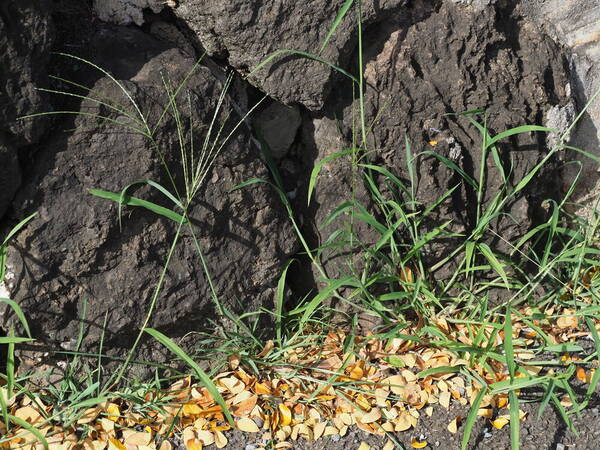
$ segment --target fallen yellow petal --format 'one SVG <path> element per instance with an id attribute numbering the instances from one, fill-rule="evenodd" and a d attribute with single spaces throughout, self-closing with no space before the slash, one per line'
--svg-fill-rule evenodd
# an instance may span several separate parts
<path id="1" fill-rule="evenodd" d="M 126 446 L 116 439 L 112 438 L 113 439 L 109 439 L 108 444 L 108 449 L 111 450 L 127 450 Z"/>
<path id="2" fill-rule="evenodd" d="M 291 424 L 292 416 L 292 414 L 290 410 L 284 403 L 280 403 L 278 406 L 279 412 L 280 412 L 279 417 L 280 418 L 279 422 L 280 426 L 287 426 Z"/>
<path id="3" fill-rule="evenodd" d="M 108 413 L 108 417 L 107 418 L 112 421 L 115 422 L 119 419 L 120 415 L 120 411 L 119 406 L 114 403 L 110 403 L 107 405 L 106 412 Z"/>
<path id="4" fill-rule="evenodd" d="M 257 425 L 252 419 L 248 418 L 240 418 L 237 422 L 236 424 L 238 429 L 241 431 L 252 433 L 256 433 L 260 431 L 258 426 Z"/>
<path id="5" fill-rule="evenodd" d="M 492 426 L 493 426 L 497 429 L 501 429 L 509 423 L 509 419 L 507 417 L 501 416 L 496 419 L 492 421 L 491 422 Z"/>
<path id="6" fill-rule="evenodd" d="M 420 449 L 425 447 L 429 444 L 428 443 L 427 441 L 418 441 L 417 439 L 413 438 L 411 441 L 411 445 L 413 448 Z"/>

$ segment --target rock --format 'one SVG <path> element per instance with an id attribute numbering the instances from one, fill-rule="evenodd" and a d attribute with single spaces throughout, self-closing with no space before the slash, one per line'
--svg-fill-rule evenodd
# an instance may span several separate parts
<path id="1" fill-rule="evenodd" d="M 98 17 L 103 21 L 119 25 L 128 25 L 132 23 L 141 26 L 144 22 L 143 11 L 146 7 L 155 13 L 159 13 L 168 4 L 173 3 L 163 0 L 94 0 L 94 9 Z"/>
<path id="2" fill-rule="evenodd" d="M 342 3 L 323 0 L 307 2 L 274 2 L 270 0 L 259 0 L 251 2 L 244 0 L 236 0 L 209 2 L 202 0 L 181 0 L 174 11 L 196 34 L 209 55 L 227 58 L 229 64 L 242 73 L 246 73 L 254 68 L 273 52 L 285 49 L 294 49 L 314 54 L 333 64 L 343 67 L 349 62 L 348 58 L 356 45 L 356 15 L 352 9 L 340 24 L 328 45 L 321 53 L 320 49 Z M 321 109 L 331 86 L 333 71 L 329 66 L 295 55 L 288 54 L 279 58 L 251 76 L 250 81 L 270 96 L 286 104 L 300 103 L 310 109 Z M 364 0 L 362 5 L 364 26 L 368 27 L 405 5 L 407 0 Z"/>
<path id="3" fill-rule="evenodd" d="M 6 211 L 12 200 L 14 195 L 19 187 L 21 182 L 21 171 L 15 149 L 8 143 L 3 140 L 0 133 L 0 217 L 2 217 Z"/>
<path id="4" fill-rule="evenodd" d="M 301 122 L 301 117 L 298 107 L 294 106 L 287 106 L 277 102 L 271 102 L 268 106 L 259 112 L 256 116 L 253 121 L 258 132 L 267 144 L 273 156 L 277 159 L 282 159 L 287 153 L 294 141 Z"/>
<path id="5" fill-rule="evenodd" d="M 436 11 L 427 10 L 427 2 L 415 2 L 411 8 L 401 14 L 391 14 L 386 21 L 364 34 L 366 86 L 365 113 L 368 125 L 377 116 L 369 141 L 369 149 L 374 151 L 371 160 L 386 167 L 404 180 L 408 180 L 404 144 L 407 136 L 417 163 L 417 199 L 425 205 L 432 205 L 446 192 L 458 184 L 462 187 L 442 203 L 423 230 L 453 219 L 451 230 L 461 233 L 474 229 L 476 221 L 476 194 L 456 172 L 425 151 L 435 152 L 461 167 L 473 178 L 479 178 L 481 135 L 465 118 L 446 115 L 481 108 L 487 109 L 488 127 L 495 134 L 518 125 L 544 123 L 544 113 L 555 106 L 565 107 L 569 102 L 567 91 L 566 58 L 555 43 L 535 28 L 519 21 L 504 9 L 494 7 L 478 11 L 446 2 Z M 506 210 L 514 219 L 502 218 L 494 230 L 508 240 L 521 235 L 544 214 L 542 201 L 560 192 L 560 184 L 555 165 L 549 163 L 537 179 L 556 180 L 556 183 L 531 184 L 522 197 L 509 203 Z M 498 144 L 504 169 L 513 184 L 519 181 L 543 158 L 547 151 L 542 134 L 525 134 Z M 359 109 L 358 101 L 352 102 L 350 85 L 340 84 L 329 98 L 326 117 L 343 117 L 346 144 L 336 146 L 338 151 L 351 141 L 353 117 Z M 490 156 L 487 161 L 488 172 L 484 200 L 486 206 L 497 193 L 503 179 Z M 426 249 L 428 259 L 432 264 L 448 254 L 455 242 L 447 239 Z M 319 202 L 324 211 L 331 211 L 342 201 L 333 194 L 330 200 Z M 318 146 L 317 162 L 330 154 L 330 145 Z M 336 177 L 336 184 L 345 185 L 344 180 Z M 495 244 L 502 248 L 503 243 L 494 238 Z"/>
<path id="6" fill-rule="evenodd" d="M 600 88 L 600 19 L 600 10 L 597 0 L 582 0 L 575 2 L 566 2 L 558 0 L 532 0 L 519 2 L 518 11 L 529 21 L 542 29 L 571 52 L 571 63 L 572 69 L 570 83 L 577 105 L 577 112 L 581 111 L 591 98 Z M 572 134 L 569 144 L 587 151 L 600 157 L 600 98 L 592 103 Z M 600 190 L 599 175 L 600 166 L 597 162 L 578 154 L 573 154 L 568 157 L 581 160 L 583 164 L 580 184 L 576 191 L 574 200 L 578 202 L 591 202 L 591 207 Z M 578 169 L 570 164 L 565 175 L 565 190 L 573 179 Z"/>
<path id="7" fill-rule="evenodd" d="M 48 125 L 48 119 L 43 117 L 19 121 L 17 117 L 49 110 L 49 105 L 44 96 L 35 87 L 44 87 L 47 79 L 46 66 L 49 59 L 54 36 L 53 27 L 50 15 L 51 5 L 50 0 L 3 0 L 0 4 L 0 62 L 0 130 L 9 133 L 8 139 L 20 146 L 36 142 L 44 133 Z M 4 176 L 2 166 L 0 166 L 0 176 Z"/>
<path id="8" fill-rule="evenodd" d="M 90 195 L 86 190 L 93 188 L 119 192 L 126 184 L 142 179 L 151 179 L 172 190 L 170 176 L 175 177 L 179 191 L 183 193 L 182 170 L 178 164 L 180 148 L 172 115 L 165 116 L 156 134 L 156 147 L 130 127 L 138 127 L 136 112 L 120 89 L 110 79 L 102 78 L 95 83 L 92 93 L 81 105 L 81 111 L 110 118 L 126 125 L 121 126 L 89 116 L 79 116 L 61 129 L 76 129 L 70 133 L 56 132 L 45 144 L 45 157 L 38 160 L 26 185 L 14 202 L 17 213 L 39 212 L 39 216 L 21 233 L 10 252 L 9 265 L 16 278 L 13 296 L 25 311 L 36 337 L 54 346 L 74 340 L 87 302 L 85 350 L 98 349 L 104 318 L 108 318 L 104 347 L 109 354 L 122 356 L 129 348 L 142 323 L 176 229 L 176 223 L 141 208 L 125 208 L 120 231 L 116 203 Z M 268 173 L 246 130 L 239 129 L 217 157 L 190 210 L 191 219 L 222 305 L 235 314 L 272 307 L 275 286 L 283 264 L 296 250 L 296 241 L 279 199 L 270 187 L 262 184 L 231 192 L 232 187 L 252 177 L 268 177 Z M 220 321 L 219 308 L 214 302 L 191 233 L 186 227 L 174 252 L 150 326 L 163 331 L 176 340 L 192 331 L 209 330 Z M 195 62 L 176 48 L 160 51 L 122 83 L 151 124 L 157 122 L 167 101 L 162 80 L 178 82 L 189 73 Z M 195 123 L 195 149 L 201 149 L 222 88 L 204 66 L 199 66 L 187 83 L 180 97 L 183 124 Z M 110 28 L 138 42 L 129 47 L 131 52 L 153 55 L 161 46 L 137 30 Z M 144 187 L 131 194 L 172 208 L 172 204 L 158 191 Z M 143 359 L 169 361 L 169 357 L 149 343 L 138 356 Z M 210 140 L 233 106 L 226 96 Z M 108 98 L 128 108 L 116 111 L 96 102 L 92 98 Z M 169 164 L 171 175 L 165 172 L 160 162 L 163 157 Z M 134 66 L 125 68 L 119 60 L 120 73 L 131 73 Z M 235 119 L 234 113 L 222 133 L 228 133 Z M 189 101 L 195 114 L 190 119 Z"/>

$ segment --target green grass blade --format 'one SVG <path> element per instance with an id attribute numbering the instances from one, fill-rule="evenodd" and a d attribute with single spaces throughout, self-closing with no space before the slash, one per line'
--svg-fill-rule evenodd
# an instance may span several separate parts
<path id="1" fill-rule="evenodd" d="M 514 358 L 513 337 L 512 315 L 510 306 L 507 306 L 506 308 L 504 330 L 504 338 L 503 343 L 507 366 L 509 371 L 511 382 L 515 380 L 514 379 L 516 374 L 516 366 Z"/>
<path id="2" fill-rule="evenodd" d="M 11 238 L 21 229 L 31 220 L 38 214 L 34 213 L 24 219 L 11 229 L 3 241 L 1 246 L 2 246 L 6 245 Z"/>
<path id="3" fill-rule="evenodd" d="M 350 276 L 345 278 L 331 282 L 308 303 L 304 309 L 304 312 L 299 323 L 299 328 L 302 329 L 319 306 L 336 291 L 343 286 L 360 287 L 360 284 L 356 282 L 354 276 Z"/>
<path id="4" fill-rule="evenodd" d="M 483 243 L 478 243 L 477 246 L 483 255 L 488 261 L 494 270 L 497 272 L 504 282 L 507 288 L 510 289 L 508 278 L 503 265 L 497 258 L 491 249 L 487 244 Z"/>
<path id="5" fill-rule="evenodd" d="M 278 282 L 275 300 L 276 326 L 276 338 L 280 347 L 282 347 L 282 339 L 283 311 L 285 291 L 285 285 L 287 273 L 290 266 L 295 260 L 291 259 L 287 261 L 284 267 L 280 278 Z"/>
<path id="6" fill-rule="evenodd" d="M 510 430 L 511 446 L 512 450 L 518 450 L 520 445 L 519 437 L 520 431 L 519 406 L 519 402 L 518 397 L 516 391 L 512 390 L 509 393 L 509 404 L 510 426 Z"/>
<path id="7" fill-rule="evenodd" d="M 353 81 L 358 84 L 358 80 L 351 74 L 342 68 L 335 65 L 330 62 L 323 59 L 318 56 L 302 51 L 290 49 L 282 49 L 272 53 L 268 56 L 255 67 L 247 76 L 250 76 L 267 65 L 276 58 L 282 55 L 290 54 L 295 55 L 301 56 L 321 63 L 326 65 L 337 71 Z"/>
<path id="8" fill-rule="evenodd" d="M 25 316 L 22 310 L 18 304 L 13 300 L 6 298 L 0 298 L 0 302 L 8 304 L 15 313 L 22 325 L 28 337 L 32 339 L 29 326 Z"/>
<path id="9" fill-rule="evenodd" d="M 540 132 L 554 133 L 558 133 L 558 130 L 552 129 L 546 127 L 534 125 L 526 125 L 513 128 L 500 133 L 489 140 L 486 144 L 486 148 L 489 148 L 497 142 L 507 137 L 519 134 L 537 131 Z"/>
<path id="10" fill-rule="evenodd" d="M 187 219 L 183 216 L 169 209 L 153 203 L 132 196 L 124 195 L 121 193 L 116 193 L 95 189 L 88 189 L 89 193 L 98 197 L 114 201 L 120 205 L 135 206 L 142 207 L 162 216 L 166 217 L 178 223 L 187 223 Z"/>
<path id="11" fill-rule="evenodd" d="M 319 51 L 319 54 L 321 54 L 329 42 L 329 41 L 335 32 L 337 28 L 344 18 L 352 5 L 354 0 L 346 0 L 338 12 L 334 21 L 328 32 L 327 36 L 323 42 Z"/>
<path id="12" fill-rule="evenodd" d="M 194 371 L 196 375 L 203 383 L 216 402 L 220 405 L 227 420 L 231 426 L 236 427 L 232 416 L 222 396 L 218 391 L 216 386 L 209 376 L 205 373 L 195 361 L 186 354 L 182 348 L 164 334 L 152 328 L 145 328 L 144 331 L 150 335 L 189 365 Z"/>
<path id="13" fill-rule="evenodd" d="M 41 443 L 45 450 L 49 449 L 48 443 L 43 434 L 32 425 L 24 420 L 14 416 L 8 413 L 8 417 L 10 421 L 18 425 L 29 432 L 33 435 L 38 439 L 38 443 Z"/>
<path id="14" fill-rule="evenodd" d="M 467 416 L 465 423 L 461 444 L 461 450 L 467 450 L 469 440 L 472 433 L 473 428 L 478 416 L 477 415 L 479 408 L 486 393 L 486 389 L 482 388 L 475 398 Z"/>
<path id="15" fill-rule="evenodd" d="M 12 344 L 35 341 L 31 338 L 15 337 L 0 337 L 0 345 L 8 344 Z"/>
<path id="16" fill-rule="evenodd" d="M 307 201 L 307 205 L 310 205 L 311 198 L 316 184 L 316 180 L 323 166 L 327 163 L 337 158 L 348 154 L 352 154 L 353 150 L 351 149 L 345 149 L 347 150 L 340 151 L 333 154 L 320 160 L 314 167 L 310 174 L 308 190 Z"/>

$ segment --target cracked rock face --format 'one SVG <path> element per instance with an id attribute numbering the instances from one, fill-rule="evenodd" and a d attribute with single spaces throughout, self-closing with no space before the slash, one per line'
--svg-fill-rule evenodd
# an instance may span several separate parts
<path id="1" fill-rule="evenodd" d="M 292 49 L 314 54 L 333 64 L 345 67 L 351 52 L 356 44 L 356 17 L 351 11 L 331 38 L 329 45 L 320 51 L 322 45 L 338 11 L 341 3 L 328 0 L 317 0 L 308 2 L 294 1 L 252 0 L 219 0 L 212 2 L 201 0 L 182 0 L 174 11 L 196 34 L 210 56 L 226 58 L 229 64 L 242 73 L 248 73 L 272 53 L 284 49 Z M 326 65 L 294 55 L 289 54 L 278 58 L 250 77 L 250 82 L 272 97 L 286 104 L 299 103 L 310 109 L 321 109 L 331 86 L 333 71 Z M 368 0 L 363 2 L 363 20 L 366 25 L 377 21 L 406 4 L 407 0 L 388 0 L 384 1 Z"/>
<path id="2" fill-rule="evenodd" d="M 127 209 L 120 231 L 116 203 L 92 196 L 86 191 L 91 188 L 118 191 L 128 183 L 141 179 L 151 179 L 172 190 L 157 151 L 146 138 L 125 127 L 90 117 L 78 116 L 69 128 L 77 131 L 56 134 L 46 143 L 45 157 L 39 159 L 15 202 L 18 213 L 38 211 L 39 215 L 18 237 L 10 254 L 11 271 L 15 274 L 13 294 L 27 315 L 36 336 L 46 343 L 65 344 L 76 338 L 80 319 L 87 302 L 85 348 L 97 348 L 105 315 L 107 320 L 105 347 L 111 355 L 123 355 L 143 321 L 175 231 L 175 223 L 141 208 Z M 231 312 L 239 313 L 272 307 L 275 286 L 283 263 L 296 250 L 296 243 L 288 220 L 275 193 L 265 185 L 259 184 L 230 193 L 232 187 L 252 177 L 268 177 L 268 172 L 245 129 L 239 129 L 217 158 L 190 211 L 190 216 L 221 301 Z M 178 338 L 191 331 L 207 330 L 210 320 L 219 320 L 191 233 L 185 228 L 180 245 L 176 248 L 151 325 Z M 117 75 L 125 73 L 134 74 L 122 82 L 152 124 L 157 122 L 166 99 L 163 86 L 163 76 L 179 83 L 196 62 L 177 49 L 165 47 L 138 31 L 111 28 L 137 40 L 136 52 L 142 46 L 149 60 L 136 66 L 135 58 L 128 59 L 133 66 L 124 68 L 122 60 L 103 63 Z M 193 105 L 197 150 L 201 147 L 221 91 L 221 84 L 201 65 L 191 77 L 181 98 L 182 121 L 189 124 L 188 100 Z M 106 116 L 132 126 L 137 124 L 123 112 L 135 112 L 130 105 L 124 111 L 116 112 L 91 100 L 95 94 L 124 105 L 129 104 L 124 94 L 107 78 L 95 82 L 93 93 L 81 104 L 81 111 Z M 178 167 L 179 149 L 173 117 L 167 116 L 157 134 L 158 149 L 169 163 L 181 193 L 181 171 Z M 131 194 L 173 208 L 158 191 L 144 188 Z M 233 106 L 226 97 L 218 120 L 223 122 Z M 156 360 L 161 354 L 147 346 L 140 357 Z M 232 117 L 224 129 L 225 134 L 234 124 Z"/>
<path id="3" fill-rule="evenodd" d="M 404 179 L 408 179 L 405 152 L 405 136 L 410 141 L 413 156 L 417 156 L 417 198 L 426 205 L 432 205 L 445 193 L 456 185 L 461 187 L 441 205 L 430 226 L 436 226 L 451 218 L 453 231 L 464 232 L 473 228 L 476 222 L 476 194 L 462 178 L 432 154 L 437 154 L 462 168 L 472 179 L 478 179 L 480 162 L 481 135 L 465 118 L 446 115 L 480 108 L 487 111 L 489 129 L 495 134 L 518 125 L 544 123 L 546 112 L 554 106 L 565 106 L 570 102 L 565 88 L 568 84 L 566 58 L 555 43 L 532 26 L 513 17 L 510 9 L 490 8 L 480 11 L 446 2 L 439 8 L 430 8 L 422 1 L 422 9 L 415 7 L 410 14 L 390 15 L 385 21 L 365 30 L 365 72 L 366 84 L 365 111 L 368 122 L 377 116 L 368 145 L 375 151 L 373 159 Z M 520 197 L 509 203 L 506 211 L 512 216 L 496 223 L 495 231 L 508 240 L 521 235 L 543 216 L 542 201 L 559 194 L 560 186 L 556 165 L 549 163 Z M 502 165 L 511 185 L 517 184 L 548 152 L 544 134 L 527 133 L 504 141 L 498 145 Z M 358 111 L 359 104 L 348 97 L 349 85 L 342 85 L 330 95 L 328 117 L 344 117 L 347 140 L 352 134 L 352 110 Z M 487 205 L 498 192 L 503 180 L 491 156 L 486 162 L 488 172 L 484 200 Z M 442 258 L 453 245 L 450 239 L 443 245 L 429 249 L 432 263 Z M 327 216 L 341 201 L 321 202 L 319 216 Z M 331 151 L 325 147 L 318 150 L 317 162 Z"/>

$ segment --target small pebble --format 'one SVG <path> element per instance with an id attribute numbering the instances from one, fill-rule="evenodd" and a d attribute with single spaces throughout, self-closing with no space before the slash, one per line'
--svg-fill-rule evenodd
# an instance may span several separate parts
<path id="1" fill-rule="evenodd" d="M 254 445 L 252 445 L 250 444 L 245 446 L 245 450 L 255 450 L 258 448 Z"/>
<path id="2" fill-rule="evenodd" d="M 561 444 L 563 443 L 558 443 L 556 446 L 556 450 L 565 450 L 565 445 Z"/>
<path id="3" fill-rule="evenodd" d="M 484 437 L 485 438 L 490 438 L 492 437 L 492 433 L 488 432 L 485 432 Z"/>
<path id="4" fill-rule="evenodd" d="M 332 434 L 331 438 L 334 442 L 338 442 L 340 440 L 341 436 L 337 434 L 333 435 Z"/>

